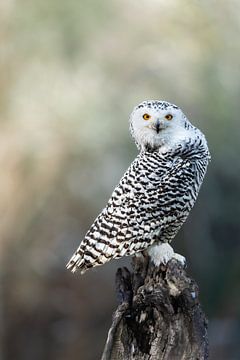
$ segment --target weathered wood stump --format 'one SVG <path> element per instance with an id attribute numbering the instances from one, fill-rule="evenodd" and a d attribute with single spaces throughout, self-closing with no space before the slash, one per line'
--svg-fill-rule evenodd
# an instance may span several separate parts
<path id="1" fill-rule="evenodd" d="M 155 267 L 150 263 L 148 255 L 138 256 L 133 258 L 133 270 L 131 274 L 127 268 L 119 268 L 116 275 L 116 286 L 119 305 L 113 317 L 113 321 L 108 336 L 103 355 L 101 360 L 204 360 L 208 359 L 207 320 L 201 308 L 198 298 L 198 288 L 195 282 L 187 274 L 181 263 L 173 259 L 165 266 Z"/>

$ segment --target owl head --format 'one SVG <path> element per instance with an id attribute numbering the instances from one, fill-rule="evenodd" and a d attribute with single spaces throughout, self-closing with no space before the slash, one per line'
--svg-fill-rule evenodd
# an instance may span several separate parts
<path id="1" fill-rule="evenodd" d="M 172 146 L 186 137 L 186 132 L 193 127 L 187 119 L 179 107 L 166 101 L 148 100 L 150 101 L 144 101 L 135 107 L 130 117 L 130 130 L 139 150 L 147 150 L 156 149 L 167 145 Z"/>

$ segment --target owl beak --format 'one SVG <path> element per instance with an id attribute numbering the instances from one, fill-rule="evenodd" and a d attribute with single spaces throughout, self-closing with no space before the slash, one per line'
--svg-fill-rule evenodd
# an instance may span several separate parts
<path id="1" fill-rule="evenodd" d="M 160 121 L 158 120 L 157 120 L 154 126 L 155 130 L 156 130 L 157 134 L 159 133 L 161 129 L 160 125 Z"/>
<path id="2" fill-rule="evenodd" d="M 149 125 L 147 127 L 156 131 L 157 135 L 164 127 L 164 125 L 158 118 L 157 121 L 153 123 L 152 123 Z"/>

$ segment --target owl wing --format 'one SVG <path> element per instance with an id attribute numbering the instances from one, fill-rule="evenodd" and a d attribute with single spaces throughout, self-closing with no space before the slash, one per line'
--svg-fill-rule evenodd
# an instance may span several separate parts
<path id="1" fill-rule="evenodd" d="M 82 273 L 92 267 L 100 265 L 112 259 L 121 257 L 125 255 L 132 255 L 139 251 L 142 251 L 152 244 L 157 239 L 162 239 L 162 235 L 167 234 L 167 230 L 170 224 L 176 222 L 174 236 L 177 228 L 183 223 L 189 212 L 195 200 L 192 189 L 196 181 L 196 161 L 191 161 L 187 158 L 178 157 L 173 159 L 167 167 L 165 162 L 163 166 L 159 166 L 160 172 L 157 177 L 154 172 L 149 172 L 147 177 L 144 172 L 139 170 L 139 166 L 142 169 L 141 159 L 137 158 L 127 171 L 114 191 L 106 207 L 100 214 L 93 223 L 79 247 L 72 257 L 67 265 L 74 273 L 79 267 Z"/>

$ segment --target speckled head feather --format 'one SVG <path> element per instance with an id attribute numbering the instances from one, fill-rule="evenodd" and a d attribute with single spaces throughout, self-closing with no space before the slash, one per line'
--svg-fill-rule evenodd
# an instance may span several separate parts
<path id="1" fill-rule="evenodd" d="M 134 111 L 140 108 L 147 107 L 145 108 L 161 110 L 166 110 L 174 108 L 175 109 L 179 109 L 179 107 L 174 104 L 172 104 L 166 101 L 160 100 L 146 100 L 142 102 L 134 108 Z"/>

